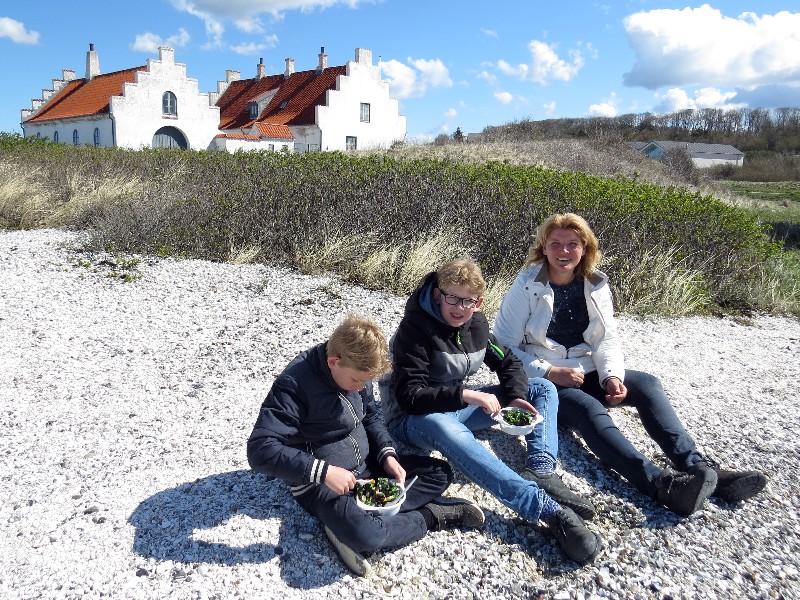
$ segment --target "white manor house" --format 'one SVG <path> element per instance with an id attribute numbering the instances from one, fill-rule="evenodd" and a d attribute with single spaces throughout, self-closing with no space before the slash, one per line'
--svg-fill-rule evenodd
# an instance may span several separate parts
<path id="1" fill-rule="evenodd" d="M 399 102 L 389 96 L 389 84 L 381 79 L 379 66 L 373 65 L 371 50 L 356 48 L 355 59 L 341 66 L 329 67 L 327 55 L 322 47 L 315 70 L 295 71 L 295 59 L 287 57 L 285 72 L 267 76 L 262 58 L 257 66 L 255 78 L 242 79 L 238 71 L 228 70 L 224 81 L 218 81 L 216 92 L 199 92 L 198 80 L 187 77 L 185 64 L 175 62 L 173 48 L 160 47 L 158 59 L 148 59 L 145 65 L 105 74 L 101 74 L 98 54 L 91 43 L 86 58 L 85 77 L 78 79 L 74 70 L 64 69 L 60 79 L 52 79 L 52 89 L 43 90 L 41 98 L 32 100 L 32 108 L 21 110 L 21 126 L 25 137 L 47 138 L 59 143 L 135 149 L 146 147 L 175 147 L 198 150 L 259 150 L 300 152 L 322 150 L 350 150 L 388 147 L 406 137 L 406 117 L 399 114 Z"/>

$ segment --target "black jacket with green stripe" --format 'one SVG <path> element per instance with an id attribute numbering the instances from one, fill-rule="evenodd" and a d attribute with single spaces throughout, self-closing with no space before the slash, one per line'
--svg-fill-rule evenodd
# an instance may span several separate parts
<path id="1" fill-rule="evenodd" d="M 403 416 L 455 411 L 465 406 L 462 396 L 466 379 L 477 372 L 484 363 L 497 374 L 502 391 L 501 404 L 516 398 L 527 399 L 528 382 L 522 364 L 509 348 L 502 347 L 491 332 L 485 314 L 478 312 L 461 328 L 453 328 L 443 320 L 432 297 L 434 288 L 438 285 L 435 272 L 427 275 L 407 301 L 404 315 L 390 343 L 392 353 L 393 371 L 380 382 L 381 404 L 384 417 L 390 431 Z"/>

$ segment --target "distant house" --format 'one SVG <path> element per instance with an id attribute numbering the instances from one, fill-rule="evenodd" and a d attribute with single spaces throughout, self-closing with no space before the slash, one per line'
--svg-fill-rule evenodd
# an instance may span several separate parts
<path id="1" fill-rule="evenodd" d="M 328 67 L 323 47 L 316 70 L 294 72 L 294 59 L 286 58 L 286 71 L 278 75 L 266 75 L 263 60 L 258 63 L 256 78 L 242 80 L 238 71 L 226 71 L 226 81 L 217 82 L 217 92 L 199 93 L 196 79 L 186 78 L 186 66 L 175 62 L 172 48 L 159 48 L 159 60 L 148 60 L 146 65 L 102 75 L 97 54 L 90 44 L 85 77 L 78 80 L 73 70 L 63 70 L 61 79 L 54 79 L 52 89 L 43 91 L 41 99 L 32 100 L 32 108 L 20 111 L 24 137 L 43 137 L 62 143 L 133 148 L 168 146 L 193 149 L 258 150 L 300 152 L 312 150 L 342 150 L 386 147 L 406 136 L 406 118 L 400 115 L 398 101 L 389 97 L 389 84 L 381 79 L 379 66 L 372 65 L 371 51 L 357 48 L 355 59 L 342 66 Z"/>
<path id="2" fill-rule="evenodd" d="M 697 168 L 705 168 L 721 164 L 737 166 L 743 166 L 744 154 L 733 146 L 725 144 L 712 144 L 670 141 L 654 141 L 642 144 L 636 149 L 654 159 L 661 159 L 667 151 L 678 149 L 686 151 Z"/>

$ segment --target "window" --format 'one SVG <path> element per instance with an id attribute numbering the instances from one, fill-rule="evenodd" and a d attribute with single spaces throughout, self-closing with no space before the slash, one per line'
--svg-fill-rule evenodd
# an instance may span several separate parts
<path id="1" fill-rule="evenodd" d="M 258 116 L 258 104 L 255 102 L 251 102 L 248 107 L 249 115 L 250 119 L 256 119 Z"/>
<path id="2" fill-rule="evenodd" d="M 287 144 L 283 144 L 281 150 L 281 151 L 286 152 L 290 151 L 289 150 L 289 145 Z"/>
<path id="3" fill-rule="evenodd" d="M 309 144 L 308 147 L 309 151 L 319 151 L 320 149 L 320 145 L 318 144 Z"/>
<path id="4" fill-rule="evenodd" d="M 286 107 L 289 101 L 285 100 L 281 102 L 279 106 L 279 109 L 282 109 Z"/>
<path id="5" fill-rule="evenodd" d="M 303 153 L 305 148 L 305 145 L 301 143 L 295 143 L 294 146 L 294 152 L 297 153 Z"/>
<path id="6" fill-rule="evenodd" d="M 94 128 L 93 140 L 95 148 L 100 146 L 100 133 L 99 128 Z"/>
<path id="7" fill-rule="evenodd" d="M 72 136 L 73 144 L 75 146 L 79 145 L 79 136 L 78 131 L 79 130 L 75 129 Z"/>
<path id="8" fill-rule="evenodd" d="M 163 94 L 162 99 L 162 113 L 164 116 L 177 117 L 177 99 L 174 93 L 168 91 Z"/>
<path id="9" fill-rule="evenodd" d="M 275 149 L 275 145 L 274 143 L 270 143 L 269 145 L 268 143 L 268 150 L 270 151 L 274 151 Z"/>
<path id="10" fill-rule="evenodd" d="M 368 123 L 370 122 L 370 103 L 361 103 L 360 108 L 360 121 Z"/>
<path id="11" fill-rule="evenodd" d="M 59 142 L 59 135 L 58 131 L 55 131 L 54 133 L 53 140 L 55 143 Z"/>
<path id="12" fill-rule="evenodd" d="M 346 150 L 356 150 L 357 148 L 357 137 L 353 136 L 346 136 Z"/>

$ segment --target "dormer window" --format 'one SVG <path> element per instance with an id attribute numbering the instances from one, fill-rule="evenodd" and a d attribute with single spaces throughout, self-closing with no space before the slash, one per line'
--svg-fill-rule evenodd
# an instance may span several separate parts
<path id="1" fill-rule="evenodd" d="M 258 104 L 255 102 L 251 102 L 248 107 L 249 115 L 250 119 L 256 119 L 258 116 Z"/>
<path id="2" fill-rule="evenodd" d="M 162 99 L 162 112 L 163 116 L 168 117 L 177 117 L 177 99 L 175 93 L 168 91 L 163 94 Z"/>
<path id="3" fill-rule="evenodd" d="M 279 109 L 282 109 L 286 107 L 289 101 L 285 100 L 281 102 L 279 106 Z"/>

